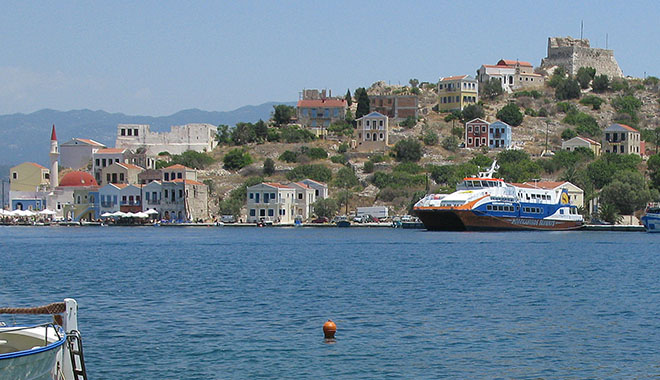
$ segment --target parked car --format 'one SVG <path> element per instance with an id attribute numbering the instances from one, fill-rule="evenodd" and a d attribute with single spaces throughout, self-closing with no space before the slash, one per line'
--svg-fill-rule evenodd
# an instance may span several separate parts
<path id="1" fill-rule="evenodd" d="M 312 223 L 328 223 L 329 221 L 330 220 L 326 217 L 320 217 L 313 220 L 312 219 Z"/>

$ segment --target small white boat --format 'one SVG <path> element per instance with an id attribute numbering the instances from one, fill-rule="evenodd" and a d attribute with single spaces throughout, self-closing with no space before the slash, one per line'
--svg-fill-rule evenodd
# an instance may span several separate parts
<path id="1" fill-rule="evenodd" d="M 660 203 L 649 203 L 646 209 L 646 213 L 641 219 L 642 222 L 647 232 L 654 233 L 660 233 Z"/>
<path id="2" fill-rule="evenodd" d="M 26 326 L 8 326 L 0 323 L 0 378 L 16 380 L 87 380 L 82 351 L 82 342 L 77 325 L 77 302 L 72 299 L 65 299 L 64 302 L 57 303 L 35 308 L 0 308 L 0 314 L 53 314 L 55 322 Z"/>

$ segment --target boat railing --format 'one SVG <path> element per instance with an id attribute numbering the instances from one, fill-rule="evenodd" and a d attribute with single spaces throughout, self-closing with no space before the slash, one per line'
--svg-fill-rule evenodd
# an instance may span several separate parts
<path id="1" fill-rule="evenodd" d="M 28 330 L 41 327 L 44 327 L 44 346 L 48 346 L 48 334 L 49 328 L 52 328 L 55 333 L 57 337 L 57 341 L 61 340 L 65 336 L 62 327 L 52 322 L 33 325 L 12 327 L 0 327 L 0 333 L 8 333 L 20 331 Z"/>

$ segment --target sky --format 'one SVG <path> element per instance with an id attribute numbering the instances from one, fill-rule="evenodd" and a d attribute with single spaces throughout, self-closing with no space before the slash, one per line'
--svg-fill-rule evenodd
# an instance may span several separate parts
<path id="1" fill-rule="evenodd" d="M 0 16 L 0 114 L 29 113 L 46 108 L 59 110 L 88 109 L 139 115 L 161 116 L 192 108 L 214 111 L 229 111 L 245 105 L 255 105 L 271 101 L 296 101 L 302 88 L 328 88 L 336 95 L 383 80 L 392 84 L 406 84 L 410 78 L 434 82 L 444 76 L 475 74 L 481 64 L 495 64 L 501 58 L 528 61 L 537 67 L 546 53 L 548 36 L 580 36 L 580 22 L 584 21 L 584 37 L 590 39 L 592 47 L 605 47 L 606 39 L 625 75 L 640 77 L 651 75 L 660 76 L 660 28 L 657 24 L 660 7 L 659 1 L 570 1 L 548 2 L 514 1 L 285 1 L 80 1 L 40 2 L 3 0 Z"/>

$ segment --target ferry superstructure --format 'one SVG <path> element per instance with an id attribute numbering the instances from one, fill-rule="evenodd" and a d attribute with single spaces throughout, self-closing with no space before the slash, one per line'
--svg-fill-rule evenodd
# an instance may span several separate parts
<path id="1" fill-rule="evenodd" d="M 572 230 L 582 228 L 584 218 L 579 214 L 576 206 L 571 204 L 567 189 L 553 189 L 539 188 L 532 185 L 507 183 L 501 179 L 491 178 L 496 168 L 496 162 L 489 170 L 476 177 L 468 177 L 458 184 L 455 192 L 447 195 L 441 194 L 429 194 L 414 205 L 414 212 L 428 230 L 470 231 L 479 230 Z"/>

